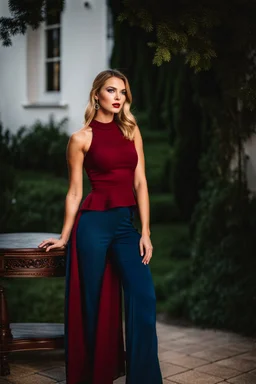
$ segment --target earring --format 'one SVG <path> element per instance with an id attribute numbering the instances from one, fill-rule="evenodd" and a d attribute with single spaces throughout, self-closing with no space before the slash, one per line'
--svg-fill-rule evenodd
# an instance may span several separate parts
<path id="1" fill-rule="evenodd" d="M 100 105 L 97 99 L 95 99 L 95 105 L 94 106 L 95 110 L 99 110 L 100 109 Z"/>

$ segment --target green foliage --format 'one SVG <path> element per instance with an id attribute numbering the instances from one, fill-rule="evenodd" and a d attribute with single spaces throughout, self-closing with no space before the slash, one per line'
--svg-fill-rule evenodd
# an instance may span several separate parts
<path id="1" fill-rule="evenodd" d="M 43 123 L 38 120 L 29 128 L 23 126 L 18 130 L 16 134 L 11 134 L 8 130 L 4 132 L 2 127 L 0 132 L 1 142 L 1 151 L 5 154 L 4 161 L 6 163 L 11 163 L 15 168 L 36 171 L 41 171 L 52 172 L 59 176 L 67 176 L 67 167 L 65 161 L 66 156 L 65 155 L 66 147 L 68 142 L 69 136 L 64 130 L 67 120 L 66 118 L 57 123 L 55 121 L 52 115 L 47 123 Z"/>
<path id="2" fill-rule="evenodd" d="M 31 27 L 34 29 L 38 28 L 41 23 L 46 20 L 46 14 L 53 14 L 57 12 L 61 12 L 64 8 L 65 0 L 9 0 L 8 3 L 11 17 L 0 17 L 0 38 L 4 46 L 8 46 L 12 45 L 11 37 L 20 34 L 25 34 L 29 25 Z M 47 13 L 46 10 L 46 4 L 47 6 Z"/>
<path id="3" fill-rule="evenodd" d="M 5 162 L 8 163 L 11 161 L 11 156 L 12 151 L 11 144 L 11 138 L 12 136 L 9 130 L 4 130 L 4 128 L 2 123 L 0 120 L 0 155 L 1 163 Z"/>
<path id="4" fill-rule="evenodd" d="M 20 128 L 16 134 L 11 134 L 0 127 L 0 139 L 1 157 L 3 166 L 0 170 L 0 176 L 4 186 L 1 190 L 2 218 L 0 225 L 2 231 L 37 231 L 60 232 L 64 211 L 64 202 L 68 187 L 67 168 L 65 161 L 65 151 L 68 139 L 68 135 L 63 130 L 65 119 L 57 124 L 52 118 L 46 125 L 38 121 L 29 129 L 25 127 Z M 145 152 L 147 159 L 147 172 L 149 189 L 159 193 L 163 192 L 165 183 L 164 164 L 168 154 L 168 145 L 166 141 L 166 135 L 162 132 L 145 132 Z M 152 208 L 152 222 L 161 220 L 167 221 L 177 216 L 176 208 L 170 195 L 162 195 L 157 198 L 159 202 L 159 209 Z M 84 174 L 84 196 L 90 189 L 88 178 Z M 15 169 L 10 167 L 7 163 L 13 164 Z M 58 174 L 58 178 L 53 176 Z"/>
<path id="5" fill-rule="evenodd" d="M 0 213 L 1 211 L 0 220 L 0 232 L 5 232 L 7 224 L 9 223 L 11 213 L 13 208 L 13 204 L 15 203 L 16 183 L 16 179 L 15 172 L 14 168 L 9 164 L 4 165 L 1 158 L 0 169 L 0 182 L 1 186 L 0 191 Z"/>
<path id="6" fill-rule="evenodd" d="M 201 125 L 202 119 L 202 111 L 197 96 L 197 83 L 194 81 L 193 74 L 188 68 L 181 64 L 177 74 L 175 91 L 173 101 L 176 111 L 176 113 L 173 124 L 175 134 L 172 161 L 172 190 L 174 194 L 176 203 L 180 211 L 181 217 L 186 220 L 189 220 L 193 212 L 195 205 L 198 200 L 198 193 L 200 180 L 199 161 L 202 150 L 201 138 L 202 134 L 202 129 Z"/>
<path id="7" fill-rule="evenodd" d="M 15 202 L 14 197 L 16 189 L 16 179 L 15 170 L 11 163 L 11 150 L 9 145 L 10 143 L 10 132 L 3 130 L 2 124 L 0 121 L 0 182 L 1 186 L 0 191 L 0 213 L 1 211 L 0 220 L 0 232 L 4 232 L 6 227 L 6 223 L 8 222 L 13 203 Z"/>
<path id="8" fill-rule="evenodd" d="M 8 213 L 8 220 L 3 220 L 1 228 L 3 232 L 35 231 L 42 232 L 60 232 L 64 214 L 64 204 L 69 182 L 63 178 L 58 178 L 45 174 L 33 174 L 22 172 L 15 176 L 15 188 L 11 196 L 9 209 L 7 211 L 7 203 L 5 208 Z M 151 223 L 178 221 L 179 217 L 178 211 L 171 195 L 167 194 L 152 194 L 151 201 Z M 88 180 L 84 176 L 84 196 L 88 193 L 90 189 Z"/>
<path id="9" fill-rule="evenodd" d="M 9 317 L 11 322 L 49 322 L 64 323 L 64 304 L 65 282 L 65 278 L 51 278 L 23 279 L 19 279 L 4 279 L 2 283 L 5 288 L 8 304 Z"/>
<path id="10" fill-rule="evenodd" d="M 165 0 L 154 0 L 149 2 L 142 0 L 124 0 L 124 8 L 118 8 L 121 15 L 119 19 L 124 25 L 126 21 L 135 28 L 141 27 L 147 33 L 146 44 L 150 46 L 153 53 L 152 63 L 161 66 L 176 57 L 182 57 L 183 61 L 197 73 L 212 68 L 224 95 L 230 97 L 233 101 L 242 100 L 246 109 L 255 111 L 255 95 L 256 73 L 255 69 L 256 27 L 255 20 L 256 2 L 244 2 L 240 0 L 233 0 L 225 4 L 220 0 L 213 2 L 192 2 L 180 3 L 176 1 L 170 1 L 167 8 Z"/>
<path id="11" fill-rule="evenodd" d="M 165 169 L 164 165 L 168 157 L 169 150 L 168 143 L 160 142 L 151 142 L 151 137 L 148 142 L 146 138 L 146 142 L 144 148 L 147 180 L 148 182 L 148 186 L 150 194 L 153 193 L 161 193 L 166 192 L 166 185 L 167 181 L 165 178 L 169 176 L 165 174 Z"/>
<path id="12" fill-rule="evenodd" d="M 178 264 L 176 268 L 170 271 L 165 277 L 163 281 L 163 293 L 165 294 L 166 302 L 166 312 L 172 317 L 185 318 L 187 319 L 189 314 L 188 307 L 188 294 L 191 288 L 192 278 L 190 270 L 191 261 L 188 259 Z"/>
<path id="13" fill-rule="evenodd" d="M 162 0 L 155 2 L 146 2 L 143 0 L 125 0 L 124 3 L 125 8 L 119 17 L 120 21 L 128 20 L 133 25 L 137 25 L 149 32 L 155 31 L 156 39 L 156 47 L 160 47 L 164 50 L 168 49 L 169 53 L 181 53 L 185 54 L 186 59 L 193 67 L 193 60 L 201 64 L 203 68 L 208 68 L 211 58 L 217 57 L 217 48 L 214 40 L 220 36 L 216 33 L 225 25 L 228 32 L 234 31 L 234 36 L 229 36 L 233 44 L 238 35 L 235 27 L 240 26 L 244 33 L 249 35 L 250 29 L 249 25 L 253 22 L 253 17 L 249 14 L 255 10 L 254 4 L 246 3 L 245 12 L 241 16 L 241 0 L 236 0 L 232 1 L 232 13 L 233 19 L 230 20 L 230 2 L 224 7 L 220 1 L 214 4 L 208 3 L 192 3 L 180 4 L 172 0 L 166 8 L 166 3 Z M 239 43 L 244 43 L 244 36 L 240 36 Z"/>
<path id="14" fill-rule="evenodd" d="M 174 222 L 178 221 L 180 217 L 179 212 L 175 203 L 173 196 L 169 194 L 152 194 L 151 199 L 150 197 L 151 205 L 151 222 L 153 223 L 157 223 L 161 222 L 163 223 Z"/>
<path id="15" fill-rule="evenodd" d="M 232 330 L 254 333 L 256 329 L 255 313 L 256 307 L 256 284 L 254 271 L 256 266 L 255 255 L 256 240 L 255 236 L 256 224 L 256 197 L 251 197 L 244 184 L 242 187 L 237 181 L 229 182 L 222 179 L 208 185 L 204 192 L 200 203 L 195 214 L 196 227 L 193 251 L 192 268 L 193 285 L 189 294 L 189 308 L 191 320 L 201 324 L 232 329 Z"/>
<path id="16" fill-rule="evenodd" d="M 186 293 L 190 290 L 191 282 L 191 265 L 190 254 L 191 242 L 189 234 L 188 226 L 181 223 L 179 224 L 166 224 L 160 223 L 156 225 L 152 224 L 152 242 L 154 246 L 154 254 L 150 264 L 154 280 L 156 292 L 158 307 L 161 312 L 166 312 L 172 317 L 183 317 L 187 316 L 188 306 Z"/>
<path id="17" fill-rule="evenodd" d="M 53 278 L 49 279 L 7 279 L 1 281 L 6 289 L 9 307 L 10 319 L 13 322 L 63 322 L 64 318 L 64 295 L 65 283 L 64 278 Z M 158 304 L 159 310 L 165 310 L 168 298 L 166 295 L 166 290 L 164 286 L 164 298 L 160 299 L 160 291 L 162 288 L 163 277 L 171 270 L 174 275 L 176 269 L 180 270 L 181 274 L 186 273 L 185 268 L 186 262 L 180 261 L 178 257 L 175 259 L 170 258 L 170 250 L 173 256 L 172 247 L 177 246 L 180 241 L 187 242 L 188 232 L 187 228 L 183 225 L 157 224 L 151 225 L 152 233 L 152 241 L 154 245 L 154 255 L 150 264 L 158 298 Z M 173 296 L 179 295 L 178 290 L 175 290 Z M 184 272 L 181 266 L 184 265 Z"/>
<path id="18" fill-rule="evenodd" d="M 12 205 L 12 209 L 7 222 L 5 222 L 5 231 L 14 232 L 18 231 L 29 232 L 54 232 L 59 233 L 61 230 L 61 226 L 63 221 L 65 197 L 67 192 L 67 181 L 60 179 L 45 180 L 39 174 L 36 180 L 24 180 L 18 179 L 15 194 L 15 204 Z"/>
<path id="19" fill-rule="evenodd" d="M 133 110 L 135 117 L 145 111 L 142 125 L 148 129 L 154 131 L 162 131 L 168 129 L 170 118 L 171 110 L 170 106 L 171 102 L 171 91 L 173 82 L 170 64 L 167 63 L 160 68 L 151 65 L 153 58 L 152 49 L 147 46 L 147 34 L 138 27 L 130 28 L 127 23 L 120 24 L 117 20 L 120 13 L 123 8 L 123 4 L 115 0 L 109 0 L 114 17 L 114 23 L 115 41 L 111 61 L 111 68 L 118 68 L 124 72 L 127 76 L 131 85 L 134 103 L 136 110 Z M 138 117 L 139 126 L 142 124 Z"/>
<path id="20" fill-rule="evenodd" d="M 150 46 L 155 48 L 155 54 L 153 62 L 160 66 L 165 61 L 169 61 L 172 55 L 183 54 L 185 57 L 185 61 L 197 70 L 204 69 L 209 69 L 212 59 L 217 56 L 215 46 L 212 37 L 213 32 L 220 23 L 220 13 L 214 7 L 209 4 L 188 4 L 179 4 L 176 2 L 171 2 L 167 8 L 166 3 L 162 0 L 155 2 L 150 2 L 130 0 L 124 0 L 125 9 L 119 17 L 120 21 L 128 20 L 133 25 L 138 25 L 147 31 L 151 32 L 151 39 L 155 39 L 149 42 Z"/>

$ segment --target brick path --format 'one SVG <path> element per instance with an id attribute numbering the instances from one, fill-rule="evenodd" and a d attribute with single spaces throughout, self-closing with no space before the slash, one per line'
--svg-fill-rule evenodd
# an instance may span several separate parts
<path id="1" fill-rule="evenodd" d="M 161 323 L 157 324 L 159 343 L 159 357 L 164 380 L 164 384 L 239 384 L 256 384 L 256 341 L 250 338 L 246 338 L 235 334 L 221 331 L 205 330 L 168 325 Z M 0 384 L 55 384 L 53 383 L 65 384 L 64 355 L 64 351 L 42 351 L 38 352 L 23 352 L 12 354 L 10 357 L 12 374 L 4 378 L 0 378 Z M 120 378 L 113 383 L 116 384 L 124 384 L 126 379 Z"/>

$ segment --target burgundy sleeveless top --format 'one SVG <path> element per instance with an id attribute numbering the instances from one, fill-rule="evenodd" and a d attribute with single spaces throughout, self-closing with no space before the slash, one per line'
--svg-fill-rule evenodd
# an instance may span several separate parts
<path id="1" fill-rule="evenodd" d="M 136 205 L 135 195 L 133 190 L 134 172 L 137 165 L 138 158 L 134 142 L 129 140 L 124 137 L 122 132 L 115 121 L 108 123 L 104 123 L 94 120 L 90 124 L 93 133 L 91 145 L 85 157 L 84 164 L 85 169 L 91 184 L 92 190 L 82 203 L 80 210 L 96 210 L 101 211 L 115 207 L 126 206 L 132 206 Z"/>

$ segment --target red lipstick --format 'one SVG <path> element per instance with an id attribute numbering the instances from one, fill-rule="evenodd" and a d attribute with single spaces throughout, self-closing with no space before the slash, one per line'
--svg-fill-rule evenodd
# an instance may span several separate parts
<path id="1" fill-rule="evenodd" d="M 113 104 L 112 104 L 114 108 L 119 108 L 120 106 L 120 104 L 119 103 L 115 103 Z"/>

